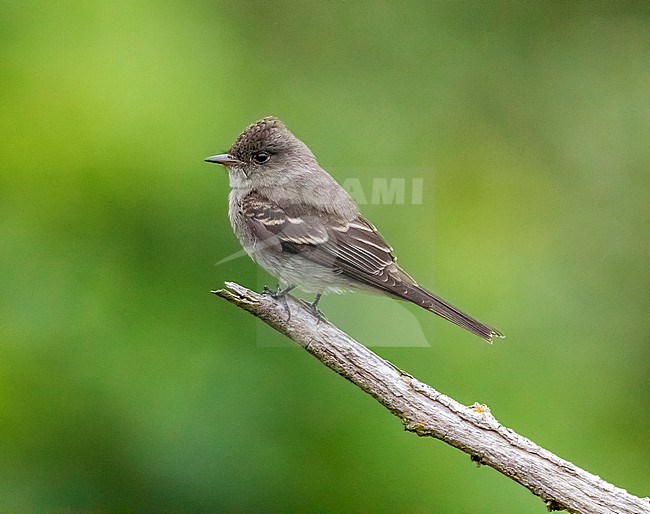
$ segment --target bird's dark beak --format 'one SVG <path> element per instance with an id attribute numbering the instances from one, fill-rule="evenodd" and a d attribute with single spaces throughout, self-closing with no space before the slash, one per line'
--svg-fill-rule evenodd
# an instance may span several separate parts
<path id="1" fill-rule="evenodd" d="M 212 156 L 205 159 L 205 162 L 220 164 L 225 166 L 229 166 L 242 164 L 242 162 L 234 157 L 228 154 L 220 154 L 218 155 Z"/>

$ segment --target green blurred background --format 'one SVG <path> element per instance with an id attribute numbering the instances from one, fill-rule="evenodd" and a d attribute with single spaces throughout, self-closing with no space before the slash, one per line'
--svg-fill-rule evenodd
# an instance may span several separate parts
<path id="1" fill-rule="evenodd" d="M 203 157 L 226 150 L 247 124 L 270 113 L 282 118 L 340 181 L 353 176 L 366 188 L 376 178 L 423 178 L 422 205 L 364 205 L 363 210 L 395 247 L 401 262 L 419 281 L 509 336 L 493 346 L 415 307 L 358 294 L 326 298 L 321 305 L 328 317 L 403 369 L 466 404 L 486 402 L 501 422 L 576 464 L 637 495 L 649 495 L 650 367 L 648 355 L 650 188 L 650 12 L 647 2 L 428 2 L 305 4 L 301 2 L 50 2 L 22 0 L 0 2 L 2 154 L 0 184 L 0 512 L 252 512 L 311 511 L 390 512 L 545 512 L 543 504 L 525 489 L 447 445 L 410 434 L 376 402 L 245 313 L 208 293 L 230 279 L 251 286 L 274 282 L 245 257 L 214 266 L 239 247 L 227 221 L 227 179 L 221 168 L 203 163 Z"/>

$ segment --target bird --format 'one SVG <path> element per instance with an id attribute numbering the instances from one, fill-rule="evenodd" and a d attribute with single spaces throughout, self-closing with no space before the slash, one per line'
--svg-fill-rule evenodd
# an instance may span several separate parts
<path id="1" fill-rule="evenodd" d="M 370 221 L 363 216 L 354 200 L 334 178 L 321 167 L 309 147 L 299 139 L 277 117 L 269 116 L 253 123 L 240 134 L 227 152 L 206 158 L 206 162 L 222 165 L 227 169 L 231 190 L 229 196 L 229 221 L 245 252 L 257 263 L 278 279 L 285 288 L 270 292 L 265 286 L 265 292 L 281 299 L 297 286 L 307 293 L 316 293 L 315 300 L 307 305 L 319 316 L 318 304 L 323 294 L 360 290 L 411 302 L 465 329 L 491 343 L 495 337 L 504 337 L 501 332 L 476 320 L 420 285 L 398 265 L 393 249 Z"/>

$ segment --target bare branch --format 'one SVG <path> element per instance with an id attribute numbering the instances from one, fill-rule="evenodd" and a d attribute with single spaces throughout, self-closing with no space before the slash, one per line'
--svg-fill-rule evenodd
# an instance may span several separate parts
<path id="1" fill-rule="evenodd" d="M 566 510 L 579 513 L 629 514 L 650 513 L 650 498 L 639 498 L 560 458 L 500 424 L 483 405 L 465 406 L 442 394 L 381 358 L 325 320 L 319 320 L 301 303 L 292 297 L 276 300 L 269 295 L 260 295 L 237 284 L 226 282 L 226 288 L 212 292 L 248 311 L 301 346 L 327 366 L 375 398 L 402 421 L 406 429 L 419 435 L 437 438 L 469 454 L 473 461 L 490 466 L 527 488 L 545 502 L 549 510 Z"/>

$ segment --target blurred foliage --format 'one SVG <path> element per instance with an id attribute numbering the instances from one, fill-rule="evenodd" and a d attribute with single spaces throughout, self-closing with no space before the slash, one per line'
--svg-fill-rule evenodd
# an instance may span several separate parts
<path id="1" fill-rule="evenodd" d="M 0 406 L 0 512 L 311 511 L 386 512 L 545 512 L 542 503 L 521 487 L 444 444 L 410 435 L 377 403 L 248 316 L 208 293 L 228 279 L 251 285 L 274 282 L 245 258 L 214 264 L 240 248 L 226 220 L 228 183 L 222 169 L 202 163 L 203 157 L 225 150 L 247 124 L 267 114 L 280 116 L 342 182 L 351 172 L 364 185 L 379 177 L 423 178 L 422 205 L 364 205 L 363 210 L 395 247 L 401 262 L 419 281 L 509 336 L 491 347 L 450 324 L 398 302 L 356 294 L 325 299 L 321 305 L 330 318 L 400 367 L 464 403 L 486 402 L 502 422 L 563 457 L 638 495 L 648 495 L 649 367 L 648 353 L 650 188 L 650 12 L 647 2 L 409 2 L 377 3 L 80 1 L 56 2 L 21 0 L 0 2 L 2 149 L 0 183 Z"/>

